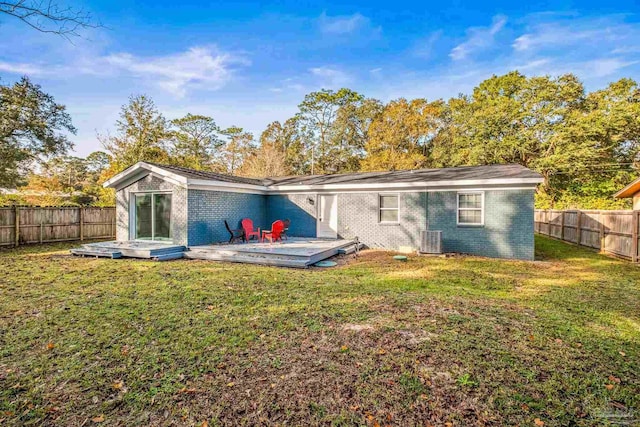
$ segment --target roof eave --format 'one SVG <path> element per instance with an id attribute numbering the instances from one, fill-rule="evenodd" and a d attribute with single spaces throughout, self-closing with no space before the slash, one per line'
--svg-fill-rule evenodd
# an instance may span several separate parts
<path id="1" fill-rule="evenodd" d="M 137 174 L 142 176 L 146 173 L 153 173 L 166 179 L 169 181 L 179 185 L 186 185 L 188 180 L 184 177 L 157 166 L 149 164 L 145 162 L 139 162 L 112 177 L 103 183 L 103 187 L 108 188 L 113 188 L 118 189 L 123 187 L 122 183 L 128 181 L 129 179 Z"/>
<path id="2" fill-rule="evenodd" d="M 640 177 L 622 189 L 618 192 L 614 194 L 615 199 L 616 198 L 628 198 L 633 197 L 636 193 L 640 192 Z"/>
<path id="3" fill-rule="evenodd" d="M 343 184 L 279 185 L 271 185 L 266 188 L 271 191 L 297 191 L 332 190 L 354 190 L 358 189 L 363 190 L 374 190 L 382 187 L 387 188 L 432 188 L 449 187 L 506 185 L 528 185 L 534 187 L 544 181 L 542 177 L 532 177 L 530 178 L 516 178 L 469 180 L 424 181 L 422 182 L 387 182 L 360 184 Z"/>

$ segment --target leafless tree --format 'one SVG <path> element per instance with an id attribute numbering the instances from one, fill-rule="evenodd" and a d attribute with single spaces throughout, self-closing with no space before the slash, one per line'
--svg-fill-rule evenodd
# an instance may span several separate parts
<path id="1" fill-rule="evenodd" d="M 0 0 L 0 14 L 5 14 L 17 18 L 35 30 L 45 33 L 50 33 L 59 35 L 68 39 L 72 36 L 78 36 L 79 29 L 101 27 L 100 23 L 94 21 L 90 13 L 84 10 L 60 5 L 53 0 Z"/>

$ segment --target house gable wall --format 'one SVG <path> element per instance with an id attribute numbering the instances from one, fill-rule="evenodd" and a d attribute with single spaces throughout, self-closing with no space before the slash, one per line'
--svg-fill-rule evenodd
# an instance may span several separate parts
<path id="1" fill-rule="evenodd" d="M 187 190 L 182 187 L 174 185 L 152 174 L 149 174 L 128 186 L 117 191 L 116 196 L 116 210 L 117 214 L 116 223 L 116 239 L 119 241 L 130 240 L 130 234 L 129 226 L 130 220 L 130 202 L 132 193 L 141 192 L 164 191 L 171 191 L 172 195 L 172 212 L 173 240 L 175 244 L 187 245 Z"/>

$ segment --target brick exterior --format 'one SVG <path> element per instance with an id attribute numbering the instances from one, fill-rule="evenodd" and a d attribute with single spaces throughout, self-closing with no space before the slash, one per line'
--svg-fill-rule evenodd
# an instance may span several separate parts
<path id="1" fill-rule="evenodd" d="M 379 224 L 378 192 L 362 193 L 338 193 L 338 237 L 343 238 L 352 238 L 356 236 L 367 246 L 396 250 L 401 246 L 419 247 L 420 230 L 426 229 L 428 222 L 430 230 L 441 230 L 443 234 L 443 247 L 446 252 L 459 252 L 494 257 L 532 260 L 534 256 L 534 190 L 485 190 L 485 225 L 480 227 L 458 226 L 456 222 L 457 214 L 457 192 L 399 192 L 400 220 L 398 224 Z M 290 236 L 316 237 L 316 194 L 272 195 L 262 195 L 201 190 L 187 190 L 149 175 L 117 193 L 117 240 L 129 240 L 129 200 L 131 192 L 144 191 L 172 191 L 172 214 L 174 243 L 192 246 L 225 241 L 229 238 L 223 222 L 227 219 L 232 227 L 238 227 L 241 219 L 245 217 L 253 218 L 256 227 L 269 228 L 274 219 L 291 219 Z"/>
<path id="2" fill-rule="evenodd" d="M 316 217 L 317 207 L 315 194 L 295 194 L 293 195 L 272 195 L 266 196 L 267 200 L 267 213 L 268 225 L 278 219 L 290 219 L 291 223 L 289 235 L 303 237 L 316 237 Z M 314 201 L 311 204 L 310 200 Z"/>
<path id="3" fill-rule="evenodd" d="M 189 190 L 188 201 L 188 245 L 193 246 L 228 241 L 229 235 L 224 225 L 226 219 L 232 228 L 239 228 L 241 219 L 248 217 L 254 221 L 254 227 L 269 228 L 266 219 L 266 196 L 254 194 L 237 193 L 202 190 Z"/>
<path id="4" fill-rule="evenodd" d="M 116 210 L 117 214 L 116 227 L 116 240 L 121 241 L 130 239 L 129 228 L 130 198 L 132 193 L 139 192 L 162 191 L 172 191 L 172 226 L 173 242 L 177 244 L 187 245 L 187 220 L 188 216 L 187 207 L 187 189 L 171 184 L 156 176 L 149 174 L 143 178 L 128 186 L 118 191 L 116 195 Z"/>
<path id="5" fill-rule="evenodd" d="M 485 192 L 485 224 L 481 227 L 458 226 L 456 222 L 457 200 L 457 192 L 428 192 L 428 210 L 429 230 L 442 230 L 443 246 L 444 251 L 466 253 L 492 257 L 534 260 L 534 190 L 492 190 Z"/>
<path id="6" fill-rule="evenodd" d="M 338 194 L 338 236 L 344 238 L 353 238 L 357 236 L 361 242 L 370 247 L 384 248 L 396 250 L 401 246 L 410 246 L 416 249 L 419 245 L 419 230 L 425 229 L 426 225 L 425 192 L 389 193 L 399 195 L 399 222 L 395 224 L 383 224 L 379 222 L 378 198 L 380 193 L 376 192 L 370 193 L 344 193 Z"/>

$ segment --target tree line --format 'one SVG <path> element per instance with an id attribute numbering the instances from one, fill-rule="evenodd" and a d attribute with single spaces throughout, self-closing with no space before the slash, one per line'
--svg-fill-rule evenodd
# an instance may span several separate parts
<path id="1" fill-rule="evenodd" d="M 64 108 L 26 78 L 12 86 L 0 86 L 0 136 L 2 140 L 0 168 L 0 187 L 26 180 L 27 187 L 36 188 L 55 180 L 51 187 L 71 189 L 94 188 L 91 196 L 102 203 L 109 203 L 112 196 L 99 188 L 99 183 L 138 161 L 150 161 L 228 174 L 254 177 L 411 169 L 509 163 L 519 163 L 540 173 L 545 178 L 536 195 L 537 207 L 628 208 L 627 201 L 614 200 L 611 195 L 636 177 L 640 159 L 640 89 L 632 79 L 622 79 L 596 91 L 587 92 L 582 82 L 574 75 L 528 77 L 516 71 L 482 81 L 470 94 L 462 94 L 448 100 L 398 99 L 385 103 L 346 88 L 312 92 L 306 95 L 292 118 L 270 123 L 258 138 L 238 126 L 220 127 L 212 117 L 194 114 L 171 120 L 164 118 L 150 98 L 144 95 L 132 96 L 122 109 L 113 134 L 98 135 L 105 152 L 84 159 L 60 157 L 72 147 L 63 134 L 75 131 Z M 34 117 L 46 117 L 46 121 L 15 118 L 15 103 L 35 111 Z M 43 162 L 38 174 L 28 173 L 28 166 L 52 154 L 54 159 Z M 24 99 L 34 99 L 26 107 Z M 72 174 L 68 169 L 81 171 Z"/>

